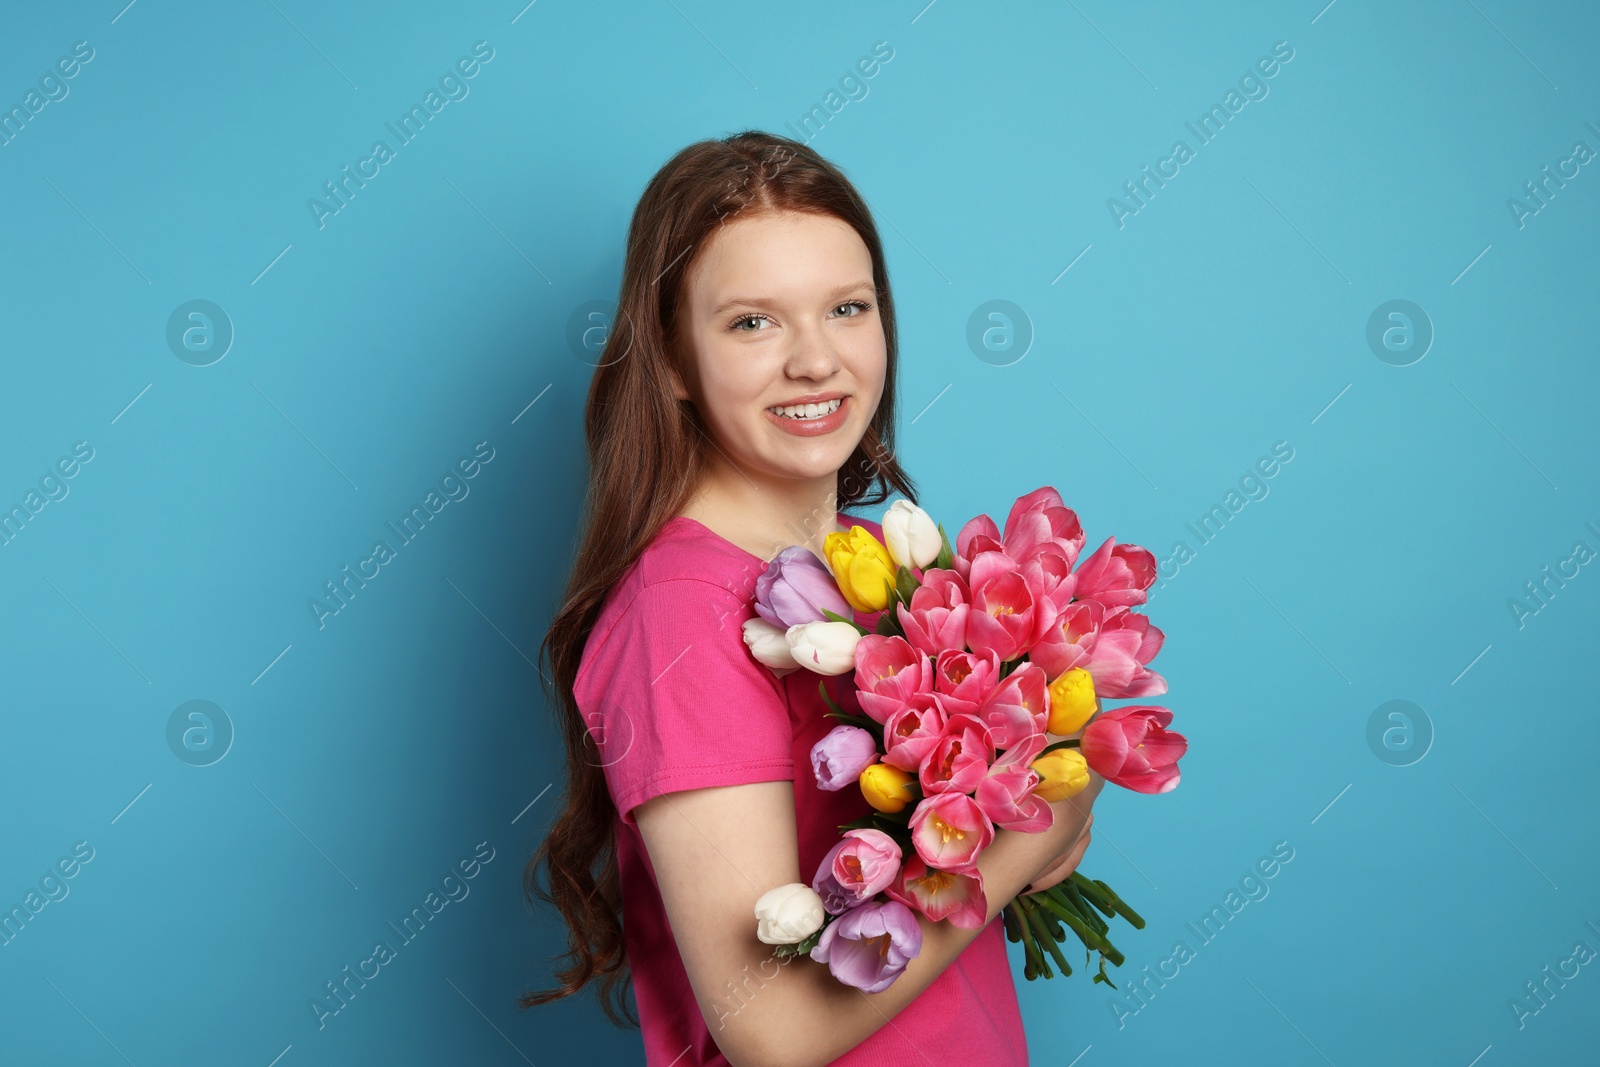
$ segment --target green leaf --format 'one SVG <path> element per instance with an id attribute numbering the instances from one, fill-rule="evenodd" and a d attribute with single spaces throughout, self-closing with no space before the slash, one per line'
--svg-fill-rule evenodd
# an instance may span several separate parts
<path id="1" fill-rule="evenodd" d="M 796 957 L 808 954 L 817 944 L 820 940 L 822 933 L 826 928 L 827 924 L 825 924 L 800 942 L 791 944 L 774 946 L 774 955 L 780 958 Z"/>
<path id="2" fill-rule="evenodd" d="M 942 569 L 952 569 L 953 565 L 954 553 L 941 523 L 937 525 L 941 539 L 941 550 L 934 562 L 934 567 Z"/>
<path id="3" fill-rule="evenodd" d="M 897 567 L 896 578 L 896 593 L 901 601 L 909 604 L 913 593 L 920 587 L 920 583 L 908 567 L 901 565 Z"/>
<path id="4" fill-rule="evenodd" d="M 821 610 L 828 621 L 847 623 L 856 629 L 860 634 L 864 636 L 871 632 L 865 627 L 858 623 L 852 618 L 847 618 L 825 608 Z"/>

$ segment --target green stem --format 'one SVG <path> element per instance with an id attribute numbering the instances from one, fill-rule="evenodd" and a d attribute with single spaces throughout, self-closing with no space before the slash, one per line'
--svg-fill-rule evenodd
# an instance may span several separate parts
<path id="1" fill-rule="evenodd" d="M 1101 880 L 1089 880 L 1085 878 L 1076 883 L 1081 892 L 1088 893 L 1093 888 L 1113 909 L 1136 929 L 1144 929 L 1146 921 L 1120 897 L 1108 884 Z M 1077 871 L 1073 874 L 1077 878 Z"/>
<path id="2" fill-rule="evenodd" d="M 1062 954 L 1056 941 L 1051 935 L 1040 908 L 1024 908 L 1025 912 L 1033 925 L 1036 938 L 1048 950 L 1055 960 L 1064 976 L 1070 976 L 1072 972 L 1070 965 Z"/>
<path id="3" fill-rule="evenodd" d="M 1115 908 L 1091 884 L 1088 890 L 1069 880 L 1062 884 L 1063 891 L 1088 914 L 1098 918 L 1102 912 L 1107 918 L 1116 916 Z"/>
<path id="4" fill-rule="evenodd" d="M 1042 954 L 1035 942 L 1029 925 L 1023 913 L 1023 907 L 1016 899 L 1006 905 L 1007 910 L 1012 910 L 1019 928 L 1026 958 L 1029 964 L 1042 974 L 1044 969 Z"/>
<path id="5" fill-rule="evenodd" d="M 1074 738 L 1069 738 L 1064 740 L 1050 744 L 1041 750 L 1040 755 L 1041 756 L 1057 749 L 1070 748 L 1078 748 L 1080 743 L 1078 739 Z"/>
<path id="6" fill-rule="evenodd" d="M 1055 976 L 1050 966 L 1049 960 L 1046 954 L 1044 941 L 1040 939 L 1034 931 L 1034 925 L 1031 921 L 1032 911 L 1026 900 L 1018 899 L 1019 913 L 1019 919 L 1034 943 L 1036 954 L 1036 967 L 1039 973 L 1046 979 L 1051 979 Z"/>
<path id="7" fill-rule="evenodd" d="M 1076 933 L 1085 946 L 1101 952 L 1119 966 L 1126 959 L 1119 951 L 1099 934 L 1085 925 L 1079 916 L 1073 914 L 1072 909 L 1061 904 L 1052 897 L 1044 896 L 1039 898 L 1039 903 L 1052 911 Z"/>
<path id="8" fill-rule="evenodd" d="M 1060 891 L 1057 899 L 1074 907 L 1084 918 L 1087 924 L 1103 936 L 1109 929 L 1109 925 L 1100 911 L 1079 892 L 1075 886 L 1065 883 L 1058 887 Z M 1106 916 L 1114 915 L 1114 912 L 1107 910 Z"/>

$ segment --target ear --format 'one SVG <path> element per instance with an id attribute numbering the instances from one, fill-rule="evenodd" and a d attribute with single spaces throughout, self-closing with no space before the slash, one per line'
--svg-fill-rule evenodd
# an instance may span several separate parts
<path id="1" fill-rule="evenodd" d="M 669 365 L 667 370 L 671 383 L 672 394 L 675 399 L 681 401 L 686 401 L 691 399 L 690 395 L 684 384 L 682 377 L 676 367 Z"/>

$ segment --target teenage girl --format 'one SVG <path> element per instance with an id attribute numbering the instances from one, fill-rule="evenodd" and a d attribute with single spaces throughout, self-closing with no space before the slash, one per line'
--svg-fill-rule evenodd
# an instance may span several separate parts
<path id="1" fill-rule="evenodd" d="M 757 938 L 753 904 L 769 888 L 810 880 L 845 823 L 871 810 L 858 790 L 819 791 L 808 752 L 833 726 L 811 671 L 777 677 L 753 658 L 741 638 L 758 577 L 781 548 L 803 544 L 822 558 L 826 534 L 859 524 L 881 539 L 880 525 L 855 509 L 916 491 L 894 457 L 896 334 L 890 285 L 877 232 L 863 199 L 837 169 L 797 141 L 750 131 L 685 147 L 653 177 L 632 216 L 615 325 L 594 373 L 585 415 L 591 478 L 585 523 L 566 596 L 540 651 L 551 662 L 569 762 L 564 808 L 525 871 L 528 894 L 556 905 L 570 930 L 560 988 L 526 995 L 524 1008 L 573 994 L 593 980 L 613 1023 L 633 1022 L 624 995 L 632 986 L 648 1067 L 851 1065 L 1024 1065 L 1028 1055 L 999 912 L 1014 896 L 1067 878 L 1086 849 L 1099 777 L 1075 797 L 1055 803 L 1054 827 L 1038 835 L 1001 830 L 979 859 L 991 921 L 978 931 L 925 920 L 920 954 L 887 990 L 871 995 L 843 984 L 809 957 L 781 960 Z M 857 710 L 850 674 L 825 682 L 837 702 Z"/>

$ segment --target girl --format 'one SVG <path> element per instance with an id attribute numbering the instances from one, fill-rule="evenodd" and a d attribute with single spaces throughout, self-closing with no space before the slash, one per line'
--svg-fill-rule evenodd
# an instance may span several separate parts
<path id="1" fill-rule="evenodd" d="M 780 960 L 756 936 L 754 901 L 769 888 L 810 879 L 844 823 L 870 811 L 859 790 L 819 791 L 809 761 L 810 748 L 833 727 L 813 673 L 801 670 L 779 678 L 752 658 L 741 637 L 759 577 L 780 549 L 799 543 L 822 557 L 825 536 L 857 524 L 881 538 L 880 524 L 844 508 L 881 503 L 895 490 L 914 502 L 914 485 L 893 457 L 896 324 L 882 246 L 864 201 L 840 172 L 798 141 L 750 131 L 685 147 L 650 181 L 631 220 L 616 326 L 593 377 L 585 418 L 591 469 L 587 518 L 565 600 L 540 650 L 552 663 L 569 761 L 565 807 L 526 869 L 526 892 L 559 908 L 571 932 L 559 989 L 526 995 L 524 1008 L 569 995 L 595 980 L 613 1023 L 631 985 L 649 1067 L 857 1064 L 1025 1065 L 1027 1051 L 998 911 L 1017 894 L 1063 880 L 1081 860 L 1101 779 L 1056 805 L 1055 825 L 1040 835 L 999 831 L 980 861 L 990 923 L 976 932 L 924 920 L 921 952 L 888 990 L 872 995 L 843 984 L 810 958 Z M 858 710 L 850 674 L 825 681 L 838 703 Z M 549 890 L 536 878 L 547 863 Z"/>

